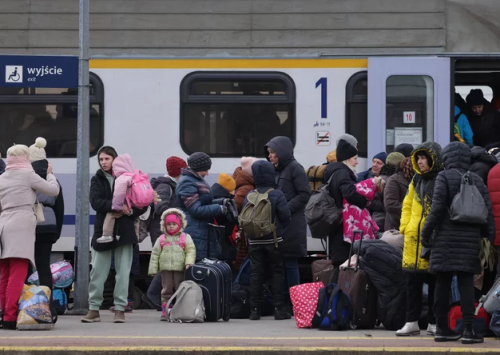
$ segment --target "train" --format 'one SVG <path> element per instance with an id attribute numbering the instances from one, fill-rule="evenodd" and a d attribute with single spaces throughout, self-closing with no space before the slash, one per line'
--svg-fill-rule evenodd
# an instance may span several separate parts
<path id="1" fill-rule="evenodd" d="M 195 151 L 204 151 L 212 157 L 213 165 L 207 180 L 213 184 L 221 172 L 232 173 L 240 164 L 241 156 L 265 157 L 264 145 L 272 136 L 287 135 L 293 140 L 295 158 L 306 168 L 324 163 L 327 154 L 335 148 L 337 138 L 344 133 L 352 133 L 359 141 L 360 171 L 370 166 L 370 157 L 381 151 L 391 152 L 400 142 L 416 145 L 432 139 L 444 146 L 453 139 L 455 91 L 464 97 L 471 88 L 480 88 L 493 102 L 500 94 L 500 57 L 471 55 L 423 55 L 418 56 L 388 56 L 312 58 L 206 58 L 98 58 L 90 60 L 90 126 L 91 174 L 98 169 L 97 152 L 102 145 L 112 145 L 120 153 L 128 153 L 133 157 L 136 167 L 151 177 L 165 174 L 165 159 L 172 155 L 185 158 Z M 1 130 L 0 150 L 4 156 L 7 147 L 13 143 L 33 144 L 38 135 L 48 140 L 46 150 L 63 190 L 65 201 L 65 215 L 62 236 L 52 249 L 56 257 L 73 252 L 75 243 L 76 177 L 76 135 L 77 89 L 30 88 L 21 90 L 3 89 L 0 108 L 13 125 L 17 124 L 15 131 Z M 308 237 L 308 250 L 310 254 L 321 252 L 324 246 L 318 241 Z M 147 238 L 139 247 L 144 254 L 151 250 L 151 243 Z M 95 213 L 91 210 L 91 225 Z"/>

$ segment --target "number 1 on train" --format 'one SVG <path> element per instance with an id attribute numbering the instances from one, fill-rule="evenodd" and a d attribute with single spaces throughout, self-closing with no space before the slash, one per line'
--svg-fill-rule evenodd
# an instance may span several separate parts
<path id="1" fill-rule="evenodd" d="M 323 77 L 316 82 L 315 86 L 317 89 L 320 85 L 321 87 L 321 118 L 326 120 L 327 116 L 327 78 Z"/>

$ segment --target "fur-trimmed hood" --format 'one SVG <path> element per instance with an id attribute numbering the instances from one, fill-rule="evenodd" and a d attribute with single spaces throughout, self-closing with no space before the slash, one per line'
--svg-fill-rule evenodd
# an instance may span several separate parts
<path id="1" fill-rule="evenodd" d="M 167 233 L 165 223 L 165 219 L 167 215 L 172 214 L 177 214 L 181 220 L 182 224 L 181 228 L 177 234 L 179 235 L 184 231 L 187 226 L 187 222 L 185 214 L 179 209 L 175 208 L 170 208 L 165 211 L 161 216 L 160 227 L 161 225 L 161 230 L 163 233 Z"/>

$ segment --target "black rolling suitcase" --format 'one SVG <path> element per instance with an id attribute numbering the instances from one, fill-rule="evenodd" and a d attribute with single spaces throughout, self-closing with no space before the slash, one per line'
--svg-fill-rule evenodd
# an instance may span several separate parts
<path id="1" fill-rule="evenodd" d="M 205 321 L 210 322 L 216 322 L 221 318 L 225 321 L 230 320 L 230 310 L 232 279 L 232 272 L 228 264 L 213 258 L 205 258 L 188 269 L 185 273 L 185 280 L 191 280 L 197 283 L 202 289 L 205 307 L 206 318 Z M 208 231 L 208 242 L 212 236 L 216 237 L 218 232 L 222 237 L 225 232 L 225 227 L 209 224 Z M 210 243 L 209 241 L 207 247 L 207 256 L 210 256 Z"/>
<path id="2" fill-rule="evenodd" d="M 351 300 L 354 311 L 354 323 L 357 328 L 362 329 L 372 329 L 376 326 L 377 308 L 377 293 L 373 284 L 366 273 L 359 268 L 359 250 L 358 252 L 358 258 L 355 267 L 347 267 L 341 270 L 340 269 L 338 286 L 348 295 Z M 361 234 L 359 249 L 361 251 L 362 239 L 362 231 L 354 231 L 353 238 L 353 243 L 351 246 L 349 257 L 349 266 L 353 252 L 353 246 L 356 234 Z"/>

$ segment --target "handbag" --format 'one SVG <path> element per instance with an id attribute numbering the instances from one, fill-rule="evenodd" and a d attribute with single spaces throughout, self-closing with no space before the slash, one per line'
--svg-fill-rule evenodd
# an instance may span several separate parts
<path id="1" fill-rule="evenodd" d="M 451 221 L 463 223 L 476 224 L 484 225 L 488 223 L 488 217 L 489 213 L 484 200 L 477 187 L 474 185 L 473 176 L 467 171 L 463 176 L 458 170 L 454 169 L 458 173 L 461 175 L 461 180 L 460 189 L 457 195 L 453 198 L 449 212 Z"/>
<path id="2" fill-rule="evenodd" d="M 40 203 L 37 198 L 35 205 L 34 210 L 36 217 L 36 219 L 37 223 L 41 223 L 45 222 L 44 214 L 43 209 L 43 204 Z"/>

